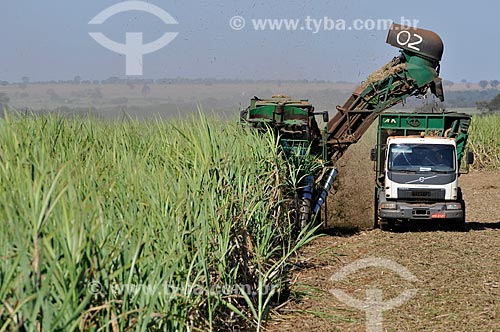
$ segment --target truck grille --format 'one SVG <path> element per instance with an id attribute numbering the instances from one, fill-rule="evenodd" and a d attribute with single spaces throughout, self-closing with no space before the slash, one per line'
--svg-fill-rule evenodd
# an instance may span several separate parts
<path id="1" fill-rule="evenodd" d="M 416 189 L 398 188 L 398 199 L 416 200 L 421 201 L 433 201 L 444 200 L 445 196 L 445 189 Z"/>

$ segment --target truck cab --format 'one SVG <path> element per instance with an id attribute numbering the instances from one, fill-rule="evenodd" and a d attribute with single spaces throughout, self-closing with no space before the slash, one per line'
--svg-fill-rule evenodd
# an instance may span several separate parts
<path id="1" fill-rule="evenodd" d="M 380 116 L 378 136 L 379 142 L 377 149 L 372 152 L 372 159 L 377 160 L 377 186 L 375 192 L 375 225 L 384 230 L 391 228 L 398 222 L 412 222 L 426 220 L 431 222 L 441 221 L 460 228 L 465 227 L 465 205 L 459 183 L 461 161 L 464 151 L 470 119 L 469 115 L 454 113 L 433 114 L 389 113 Z M 415 134 L 421 129 L 420 135 Z M 468 163 L 472 162 L 469 156 Z"/>

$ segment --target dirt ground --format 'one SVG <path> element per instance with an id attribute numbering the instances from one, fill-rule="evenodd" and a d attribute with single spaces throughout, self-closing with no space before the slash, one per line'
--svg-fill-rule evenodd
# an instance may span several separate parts
<path id="1" fill-rule="evenodd" d="M 336 208 L 336 220 L 345 219 L 339 226 L 335 226 L 335 219 L 329 230 L 302 251 L 292 274 L 291 295 L 287 301 L 273 311 L 267 326 L 267 331 L 366 331 L 365 311 L 348 306 L 330 293 L 330 289 L 340 289 L 352 297 L 362 300 L 366 299 L 366 289 L 377 288 L 383 292 L 384 302 L 394 298 L 406 290 L 416 290 L 416 294 L 398 307 L 383 312 L 382 331 L 500 331 L 500 172 L 473 172 L 460 178 L 467 206 L 467 232 L 457 232 L 445 227 L 422 225 L 391 232 L 367 229 L 372 224 L 370 208 L 350 209 Z M 362 269 L 334 282 L 330 278 L 348 264 L 367 258 L 379 258 L 386 259 L 401 265 L 418 279 L 410 281 L 385 267 L 370 267 Z M 358 190 L 346 197 L 336 197 L 345 206 L 349 204 L 361 207 L 371 206 L 370 182 L 367 177 L 370 169 L 361 170 L 362 176 L 349 180 Z M 335 205 L 335 200 L 331 200 L 330 205 Z"/>

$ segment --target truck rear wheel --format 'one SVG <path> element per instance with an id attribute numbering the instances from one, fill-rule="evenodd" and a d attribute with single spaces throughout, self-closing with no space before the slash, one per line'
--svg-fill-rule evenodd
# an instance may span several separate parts
<path id="1" fill-rule="evenodd" d="M 374 196 L 374 200 L 373 204 L 374 208 L 374 217 L 373 215 L 374 221 L 374 229 L 376 229 L 380 227 L 380 221 L 378 205 L 379 205 L 378 202 L 379 198 L 378 197 L 378 191 L 376 187 L 375 189 Z"/>

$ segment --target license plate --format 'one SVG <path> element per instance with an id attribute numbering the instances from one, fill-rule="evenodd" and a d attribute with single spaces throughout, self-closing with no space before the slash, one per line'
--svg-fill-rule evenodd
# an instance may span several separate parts
<path id="1" fill-rule="evenodd" d="M 430 216 L 433 218 L 446 218 L 446 214 L 444 213 L 435 213 Z"/>

